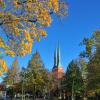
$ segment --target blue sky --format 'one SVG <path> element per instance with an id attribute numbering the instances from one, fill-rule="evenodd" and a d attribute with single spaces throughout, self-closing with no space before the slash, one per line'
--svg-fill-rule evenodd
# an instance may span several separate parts
<path id="1" fill-rule="evenodd" d="M 54 51 L 57 46 L 59 40 L 61 52 L 61 61 L 62 65 L 64 68 L 66 70 L 68 63 L 73 59 L 77 58 L 79 54 L 83 49 L 83 47 L 79 46 L 80 43 L 84 37 L 89 37 L 95 30 L 100 29 L 100 0 L 67 0 L 69 6 L 68 11 L 68 16 L 66 17 L 61 20 L 59 20 L 56 16 L 53 18 L 53 22 L 51 26 L 46 29 L 48 36 L 45 38 L 41 40 L 41 42 L 34 43 L 33 46 L 32 54 L 29 54 L 24 57 L 19 57 L 19 66 L 22 67 L 27 67 L 27 64 L 32 55 L 35 51 L 37 48 L 40 53 L 42 59 L 44 63 L 46 68 L 51 69 L 52 69 L 53 65 L 53 60 Z M 8 56 L 4 56 L 4 57 L 9 67 L 14 59 Z"/>

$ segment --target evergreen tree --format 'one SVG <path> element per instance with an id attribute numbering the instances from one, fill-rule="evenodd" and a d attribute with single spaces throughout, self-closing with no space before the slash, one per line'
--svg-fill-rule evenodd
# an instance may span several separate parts
<path id="1" fill-rule="evenodd" d="M 71 93 L 72 95 L 72 100 L 75 100 L 75 96 L 79 96 L 82 95 L 82 94 L 84 90 L 84 86 L 82 76 L 80 69 L 78 65 L 78 62 L 76 60 L 72 60 L 68 66 L 67 69 L 66 73 L 64 78 L 65 78 L 63 82 L 63 84 L 67 92 L 67 93 Z"/>

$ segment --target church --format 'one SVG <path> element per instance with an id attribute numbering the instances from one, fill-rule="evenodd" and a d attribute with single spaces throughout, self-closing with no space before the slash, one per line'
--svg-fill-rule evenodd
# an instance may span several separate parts
<path id="1" fill-rule="evenodd" d="M 64 69 L 62 65 L 61 64 L 61 60 L 60 49 L 59 44 L 58 46 L 55 50 L 54 55 L 54 65 L 52 69 L 52 71 L 56 77 L 57 79 L 61 79 L 64 75 Z"/>

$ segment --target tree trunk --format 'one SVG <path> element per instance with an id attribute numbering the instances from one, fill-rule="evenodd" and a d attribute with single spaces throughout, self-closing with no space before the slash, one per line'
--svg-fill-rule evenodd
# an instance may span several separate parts
<path id="1" fill-rule="evenodd" d="M 98 93 L 95 93 L 96 99 L 97 100 L 99 100 L 98 95 Z"/>
<path id="2" fill-rule="evenodd" d="M 74 80 L 73 78 L 72 89 L 72 97 L 71 95 L 72 100 L 75 100 L 74 91 Z"/>
<path id="3" fill-rule="evenodd" d="M 72 96 L 72 100 L 75 100 L 75 98 L 73 94 Z"/>
<path id="4" fill-rule="evenodd" d="M 23 82 L 22 84 L 22 100 L 23 100 L 24 91 L 23 86 Z"/>
<path id="5" fill-rule="evenodd" d="M 35 100 L 35 86 L 34 84 L 33 96 L 33 100 Z"/>
<path id="6" fill-rule="evenodd" d="M 87 92 L 85 91 L 84 95 L 83 100 L 87 100 L 88 99 L 87 96 Z"/>
<path id="7" fill-rule="evenodd" d="M 68 100 L 70 100 L 70 96 L 68 96 Z"/>
<path id="8" fill-rule="evenodd" d="M 87 100 L 87 97 L 84 97 L 83 100 Z"/>

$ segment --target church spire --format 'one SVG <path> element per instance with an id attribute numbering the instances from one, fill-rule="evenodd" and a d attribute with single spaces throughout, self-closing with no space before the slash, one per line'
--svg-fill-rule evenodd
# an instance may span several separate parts
<path id="1" fill-rule="evenodd" d="M 60 51 L 60 47 L 58 42 L 58 46 L 55 50 L 54 55 L 54 65 L 53 69 L 57 68 L 62 66 L 61 63 Z"/>
<path id="2" fill-rule="evenodd" d="M 61 67 L 61 60 L 60 51 L 60 47 L 58 43 L 57 55 L 57 66 L 60 67 Z"/>
<path id="3" fill-rule="evenodd" d="M 57 46 L 54 52 L 54 65 L 52 69 L 52 71 L 57 79 L 59 80 L 59 79 L 63 78 L 64 74 L 64 70 L 61 64 L 60 57 L 60 51 L 59 42 L 58 44 L 58 48 Z"/>
<path id="4" fill-rule="evenodd" d="M 57 65 L 57 49 L 56 47 L 54 54 L 54 67 L 58 66 Z"/>

